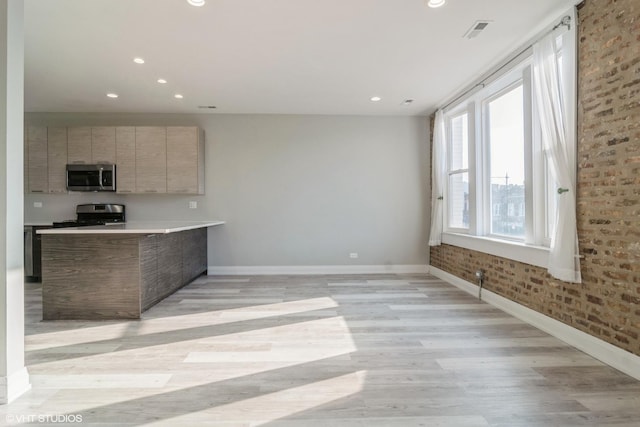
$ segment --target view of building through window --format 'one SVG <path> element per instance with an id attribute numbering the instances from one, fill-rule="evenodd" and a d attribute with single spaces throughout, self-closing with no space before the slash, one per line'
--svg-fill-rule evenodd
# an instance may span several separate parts
<path id="1" fill-rule="evenodd" d="M 498 234 L 512 237 L 523 238 L 525 233 L 525 193 L 524 170 L 524 121 L 523 87 L 521 83 L 487 103 L 489 122 L 490 165 L 491 234 Z"/>

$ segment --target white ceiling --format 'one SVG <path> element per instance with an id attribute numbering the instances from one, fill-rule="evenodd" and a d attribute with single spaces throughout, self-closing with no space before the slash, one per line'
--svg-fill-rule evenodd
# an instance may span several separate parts
<path id="1" fill-rule="evenodd" d="M 424 0 L 207 0 L 205 7 L 192 7 L 182 0 L 25 0 L 25 110 L 29 112 L 126 112 L 344 114 L 367 115 L 426 115 L 545 27 L 573 4 L 576 0 L 450 0 L 438 10 L 426 7 Z M 469 40 L 462 37 L 477 19 L 493 21 L 479 37 Z M 137 55 L 147 62 L 139 66 L 132 61 Z M 198 109 L 202 105 L 216 105 L 216 110 Z M 119 99 L 106 98 L 107 92 L 116 92 Z M 416 100 L 409 106 L 400 105 L 404 99 Z M 383 98 L 375 104 L 368 99 L 375 95 Z M 169 81 L 163 86 L 155 81 L 161 77 Z M 173 97 L 175 92 L 185 96 L 181 101 Z"/>

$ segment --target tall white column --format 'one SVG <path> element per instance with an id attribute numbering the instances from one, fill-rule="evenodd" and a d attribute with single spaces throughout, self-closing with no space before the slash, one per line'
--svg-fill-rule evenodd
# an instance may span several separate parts
<path id="1" fill-rule="evenodd" d="M 23 167 L 24 67 L 24 6 L 22 0 L 0 0 L 0 404 L 8 403 L 30 388 L 29 378 L 24 361 L 24 287 L 23 264 Z"/>

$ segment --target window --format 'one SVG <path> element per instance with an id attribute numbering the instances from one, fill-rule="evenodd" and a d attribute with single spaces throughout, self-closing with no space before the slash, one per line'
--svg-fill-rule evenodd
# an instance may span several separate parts
<path id="1" fill-rule="evenodd" d="M 547 268 L 551 276 L 571 282 L 580 283 L 575 208 L 576 121 L 577 117 L 576 68 L 576 13 L 572 7 L 561 21 L 526 49 L 515 55 L 486 78 L 478 82 L 448 105 L 436 112 L 433 153 L 432 223 L 429 245 L 436 246 L 442 243 L 466 248 Z"/>
<path id="2" fill-rule="evenodd" d="M 462 238 L 464 235 L 490 238 L 491 242 L 500 241 L 539 246 L 549 246 L 556 214 L 556 185 L 549 171 L 548 162 L 540 136 L 539 123 L 533 104 L 532 82 L 532 55 L 530 51 L 521 55 L 518 62 L 505 72 L 496 76 L 480 90 L 445 111 L 447 150 L 447 179 L 445 183 L 444 232 Z M 575 77 L 563 75 L 563 83 L 574 81 Z M 564 53 L 561 46 L 557 54 L 562 60 Z M 456 244 L 461 241 L 455 236 Z"/>
<path id="3" fill-rule="evenodd" d="M 469 228 L 469 161 L 468 114 L 464 113 L 453 117 L 449 120 L 449 133 L 451 136 L 448 149 L 449 154 L 448 193 L 449 195 L 447 209 L 449 213 L 448 220 L 448 227 L 452 229 L 458 229 L 465 230 Z"/>
<path id="4" fill-rule="evenodd" d="M 525 234 L 525 216 L 516 214 L 516 206 L 523 202 L 525 197 L 524 139 L 525 131 L 524 127 L 523 84 L 519 80 L 513 87 L 509 87 L 488 101 L 485 106 L 485 112 L 488 124 L 487 147 L 489 154 L 490 203 L 496 213 L 496 207 L 503 206 L 497 210 L 498 214 L 493 214 L 490 219 L 490 234 L 522 239 Z"/>

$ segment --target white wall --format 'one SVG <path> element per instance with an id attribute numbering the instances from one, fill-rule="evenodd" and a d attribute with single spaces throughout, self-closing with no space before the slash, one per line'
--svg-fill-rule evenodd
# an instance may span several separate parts
<path id="1" fill-rule="evenodd" d="M 77 194 L 71 195 L 26 195 L 25 200 L 25 222 L 42 222 L 73 218 L 75 204 L 87 202 L 121 202 L 126 204 L 128 219 L 223 219 L 228 224 L 209 230 L 209 266 L 405 265 L 428 265 L 427 235 L 428 231 L 429 161 L 427 118 L 420 117 L 305 116 L 301 115 L 231 115 L 211 114 L 189 115 L 139 114 L 52 114 L 28 113 L 26 123 L 48 125 L 197 125 L 206 130 L 206 196 Z M 198 210 L 187 209 L 189 200 L 198 200 Z M 43 201 L 43 209 L 33 208 L 33 201 Z M 359 252 L 359 259 L 349 259 L 349 252 Z"/>
<path id="2" fill-rule="evenodd" d="M 22 172 L 23 150 L 23 97 L 24 53 L 23 2 L 19 0 L 0 1 L 0 255 L 0 404 L 9 402 L 30 388 L 29 378 L 24 362 L 24 294 L 23 263 L 23 189 Z"/>

